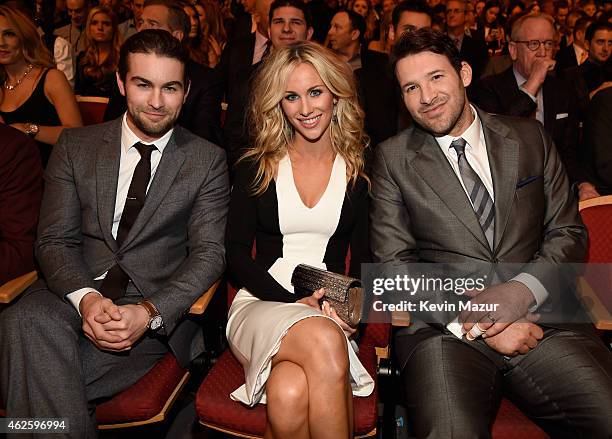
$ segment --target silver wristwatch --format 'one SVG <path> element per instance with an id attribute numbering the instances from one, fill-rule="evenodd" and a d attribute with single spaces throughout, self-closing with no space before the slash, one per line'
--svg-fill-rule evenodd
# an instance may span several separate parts
<path id="1" fill-rule="evenodd" d="M 149 315 L 149 321 L 147 326 L 151 331 L 156 331 L 163 325 L 163 321 L 161 315 L 157 309 L 154 304 L 147 300 L 145 300 L 138 303 L 140 305 L 144 307 L 147 311 Z"/>

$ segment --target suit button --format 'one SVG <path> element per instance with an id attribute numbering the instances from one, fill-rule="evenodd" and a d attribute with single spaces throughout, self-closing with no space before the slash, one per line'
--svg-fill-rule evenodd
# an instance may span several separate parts
<path id="1" fill-rule="evenodd" d="M 119 261 L 123 259 L 123 254 L 121 253 L 117 253 L 116 256 L 116 260 L 120 260 Z"/>

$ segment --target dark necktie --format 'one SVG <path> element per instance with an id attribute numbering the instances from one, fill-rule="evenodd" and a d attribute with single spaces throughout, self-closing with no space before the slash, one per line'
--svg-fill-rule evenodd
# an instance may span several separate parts
<path id="1" fill-rule="evenodd" d="M 128 191 L 124 208 L 118 228 L 116 240 L 119 248 L 128 234 L 144 204 L 146 195 L 146 191 L 151 175 L 151 153 L 157 148 L 153 145 L 145 145 L 139 142 L 133 146 L 139 151 L 141 157 L 135 169 Z M 108 272 L 101 286 L 101 291 L 104 296 L 113 300 L 116 300 L 124 296 L 129 281 L 129 277 L 117 263 Z"/>
<path id="2" fill-rule="evenodd" d="M 461 177 L 466 189 L 481 227 L 484 233 L 490 248 L 493 249 L 494 229 L 494 219 L 495 213 L 494 204 L 485 186 L 482 181 L 467 161 L 465 154 L 465 149 L 466 141 L 462 138 L 458 138 L 451 143 L 451 147 L 457 151 L 459 169 Z"/>

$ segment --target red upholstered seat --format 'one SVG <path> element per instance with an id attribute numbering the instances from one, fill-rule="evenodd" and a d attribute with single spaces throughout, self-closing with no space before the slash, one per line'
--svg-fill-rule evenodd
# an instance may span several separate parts
<path id="1" fill-rule="evenodd" d="M 263 435 L 266 423 L 266 410 L 264 405 L 260 404 L 251 409 L 229 398 L 230 393 L 244 383 L 244 372 L 242 367 L 229 350 L 226 350 L 201 384 L 196 396 L 196 411 L 201 423 L 215 429 L 258 437 Z M 360 344 L 359 358 L 366 369 L 376 381 L 377 360 L 374 346 L 386 346 L 388 342 L 389 325 L 382 324 L 367 325 Z M 377 389 L 369 397 L 363 398 L 353 398 L 354 404 L 355 435 L 360 436 L 373 433 L 377 422 Z"/>
<path id="2" fill-rule="evenodd" d="M 96 416 L 99 424 L 111 424 L 132 423 L 142 421 L 147 421 L 161 413 L 163 409 L 177 389 L 178 384 L 187 380 L 188 374 L 186 370 L 180 367 L 173 354 L 168 353 L 146 374 L 134 385 L 97 407 Z"/>
<path id="3" fill-rule="evenodd" d="M 598 205 L 586 208 L 581 208 L 580 213 L 583 221 L 589 232 L 588 255 L 587 259 L 589 263 L 612 263 L 612 197 L 601 197 L 604 198 L 610 198 L 610 204 Z"/>
<path id="4" fill-rule="evenodd" d="M 104 115 L 109 98 L 101 97 L 77 96 L 76 98 L 84 126 L 98 124 L 104 122 Z"/>
<path id="5" fill-rule="evenodd" d="M 546 439 L 549 437 L 545 432 L 532 422 L 511 402 L 504 398 L 501 403 L 492 431 L 492 435 L 493 439 Z"/>

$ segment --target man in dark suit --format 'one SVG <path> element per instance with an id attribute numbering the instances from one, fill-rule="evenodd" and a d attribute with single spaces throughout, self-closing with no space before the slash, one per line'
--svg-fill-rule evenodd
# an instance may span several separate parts
<path id="1" fill-rule="evenodd" d="M 221 134 L 220 121 L 222 93 L 222 78 L 215 70 L 191 60 L 187 64 L 187 69 L 190 80 L 190 90 L 178 120 L 178 124 L 199 136 L 216 144 L 221 144 Z M 163 29 L 169 32 L 180 41 L 184 42 L 188 37 L 190 26 L 190 22 L 188 17 L 181 7 L 171 0 L 146 0 L 141 18 L 142 24 L 139 30 L 152 29 Z M 104 117 L 105 121 L 115 119 L 125 112 L 126 108 L 125 99 L 116 88 L 110 98 Z"/>
<path id="2" fill-rule="evenodd" d="M 388 70 L 388 58 L 386 54 L 366 49 L 365 38 L 366 23 L 364 18 L 355 12 L 343 10 L 336 13 L 332 19 L 328 36 L 330 45 L 340 58 L 350 64 L 357 82 L 359 99 L 365 114 L 365 130 L 370 138 L 372 148 L 397 132 L 397 116 L 395 87 Z"/>
<path id="3" fill-rule="evenodd" d="M 0 237 L 0 285 L 16 277 L 34 269 L 34 257 L 33 248 L 42 192 L 42 167 L 36 144 L 30 137 L 7 125 L 0 122 L 0 181 Z"/>
<path id="4" fill-rule="evenodd" d="M 573 38 L 572 43 L 560 49 L 556 55 L 556 71 L 561 74 L 565 69 L 578 66 L 585 62 L 588 57 L 588 48 L 586 47 L 585 38 L 586 30 L 593 21 L 593 19 L 583 14 L 583 16 L 575 21 L 575 26 L 572 32 Z"/>
<path id="5" fill-rule="evenodd" d="M 305 3 L 300 0 L 276 0 L 269 5 L 268 28 L 270 39 L 265 50 L 255 64 L 248 64 L 233 74 L 231 91 L 227 96 L 228 108 L 224 128 L 224 145 L 228 154 L 228 161 L 231 171 L 239 158 L 250 145 L 249 129 L 246 119 L 251 91 L 251 82 L 264 57 L 277 47 L 285 46 L 298 41 L 310 40 L 313 33 L 311 17 Z"/>
<path id="6" fill-rule="evenodd" d="M 493 113 L 513 116 L 532 117 L 541 122 L 554 141 L 572 183 L 580 180 L 580 165 L 577 156 L 577 148 L 579 137 L 579 119 L 577 98 L 570 84 L 552 74 L 556 63 L 552 58 L 554 46 L 554 30 L 552 20 L 549 16 L 542 14 L 537 16 L 529 15 L 520 18 L 513 24 L 509 49 L 514 64 L 502 73 L 484 78 L 469 89 L 471 100 L 484 110 Z"/>
<path id="7" fill-rule="evenodd" d="M 612 195 L 612 189 L 612 87 L 609 87 L 596 93 L 590 102 L 586 114 L 584 126 L 584 152 L 587 165 L 589 170 L 590 180 L 595 188 L 596 194 L 601 195 Z"/>
<path id="8" fill-rule="evenodd" d="M 119 88 L 126 97 L 128 110 L 123 117 L 105 124 L 64 131 L 54 149 L 47 169 L 36 250 L 43 276 L 16 303 L 0 314 L 0 395 L 9 416 L 29 418 L 68 418 L 69 438 L 95 438 L 95 404 L 134 384 L 170 349 L 184 368 L 203 351 L 202 330 L 196 322 L 183 317 L 191 305 L 224 271 L 224 238 L 229 189 L 224 151 L 175 124 L 189 88 L 185 73 L 186 53 L 180 42 L 163 30 L 144 30 L 133 36 L 122 45 L 118 71 Z"/>
<path id="9" fill-rule="evenodd" d="M 466 34 L 465 29 L 466 17 L 465 19 L 466 5 L 466 0 L 449 0 L 446 5 L 446 17 L 447 33 L 459 49 L 462 59 L 468 63 L 472 68 L 474 78 L 480 78 L 488 58 L 487 47 L 482 40 Z"/>
<path id="10" fill-rule="evenodd" d="M 469 309 L 443 320 L 427 322 L 416 312 L 411 326 L 397 333 L 395 347 L 402 369 L 407 408 L 417 437 L 490 437 L 490 429 L 503 392 L 553 437 L 605 437 L 612 429 L 609 413 L 612 406 L 612 357 L 598 338 L 581 332 L 536 324 L 529 314 L 561 302 L 560 291 L 550 273 L 550 264 L 584 261 L 587 235 L 578 215 L 576 202 L 552 141 L 539 124 L 529 119 L 488 114 L 470 105 L 464 88 L 471 82 L 471 68 L 461 60 L 453 41 L 441 33 L 424 29 L 406 34 L 394 47 L 395 70 L 405 104 L 417 124 L 377 147 L 372 174 L 371 246 L 375 261 L 408 268 L 416 262 L 470 265 L 516 263 L 522 264 L 514 277 L 499 279 L 483 289 L 470 293 L 470 303 L 490 308 L 486 311 Z"/>

